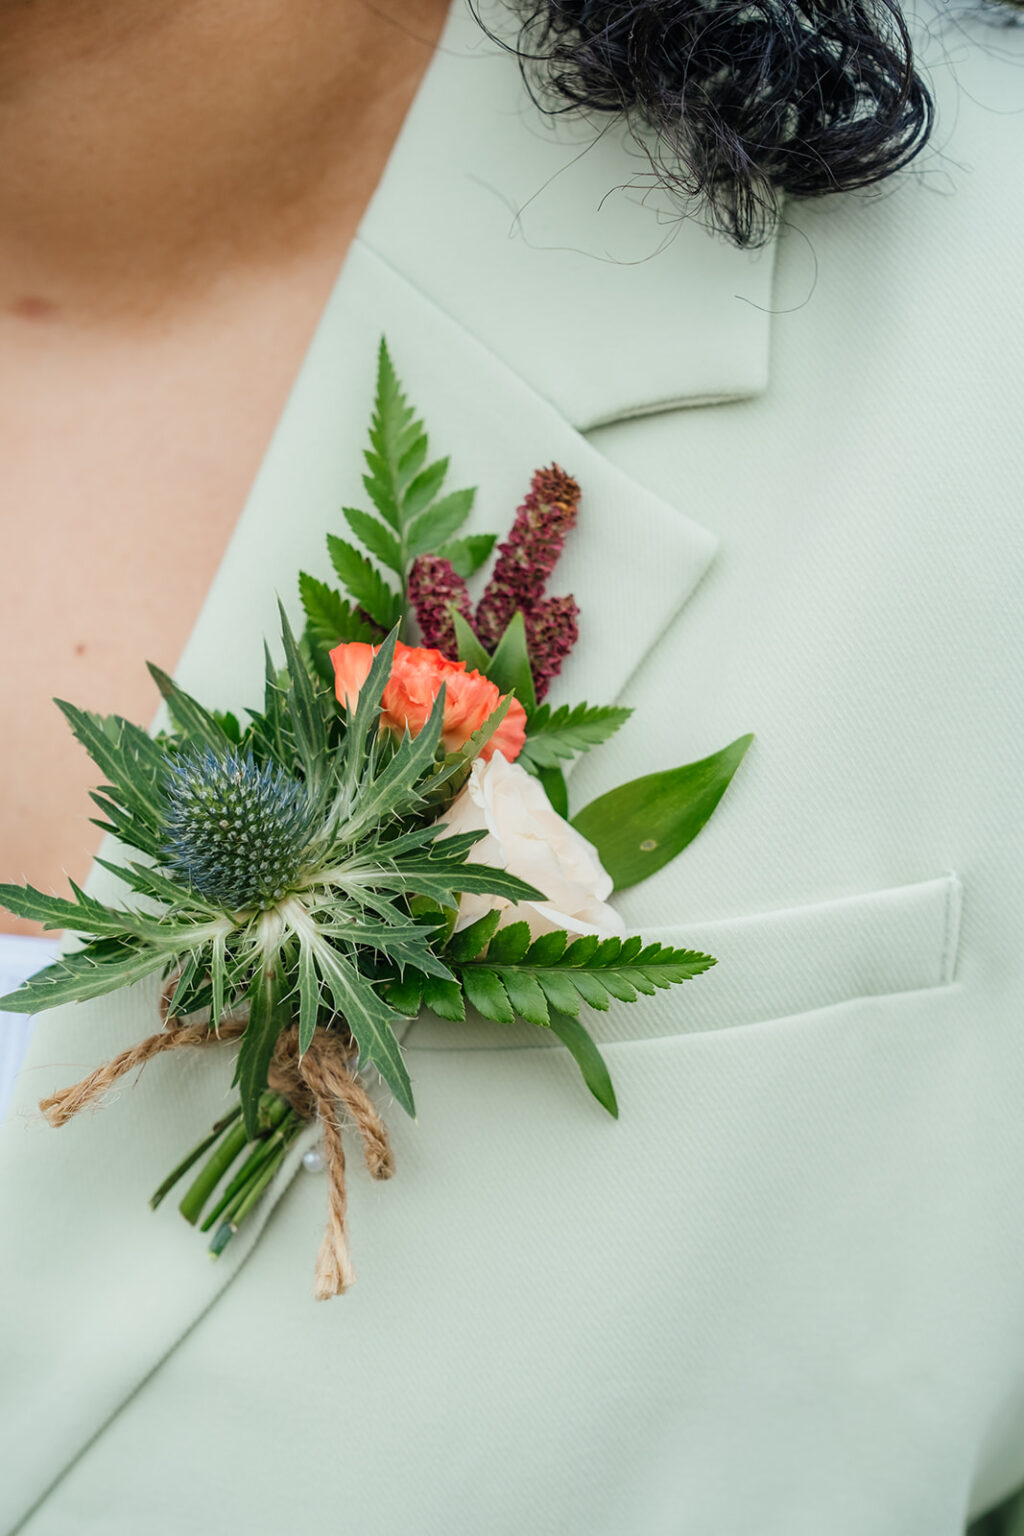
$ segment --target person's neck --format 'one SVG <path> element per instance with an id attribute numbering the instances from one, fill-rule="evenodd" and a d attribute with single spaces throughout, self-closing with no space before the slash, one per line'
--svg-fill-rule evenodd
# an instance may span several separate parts
<path id="1" fill-rule="evenodd" d="M 448 0 L 313 0 L 42 0 L 23 6 L 0 4 L 0 311 L 47 304 L 75 321 L 154 314 L 197 295 L 241 267 L 289 262 L 337 226 L 352 225 L 370 197 L 444 21 Z"/>

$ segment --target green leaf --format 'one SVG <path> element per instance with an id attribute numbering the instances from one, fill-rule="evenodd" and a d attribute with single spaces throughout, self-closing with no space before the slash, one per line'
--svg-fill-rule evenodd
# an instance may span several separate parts
<path id="1" fill-rule="evenodd" d="M 409 484 L 402 497 L 401 506 L 403 525 L 413 525 L 416 518 L 432 503 L 439 492 L 448 471 L 450 460 L 446 457 L 432 463 L 418 473 Z"/>
<path id="2" fill-rule="evenodd" d="M 338 829 L 338 840 L 352 845 L 369 831 L 406 810 L 422 798 L 415 790 L 433 765 L 443 726 L 445 703 L 445 689 L 442 685 L 426 723 L 416 737 L 406 736 L 399 744 L 388 766 L 374 779 L 362 783 L 350 815 Z"/>
<path id="3" fill-rule="evenodd" d="M 379 345 L 376 396 L 370 431 L 371 449 L 364 455 L 371 474 L 364 478 L 364 486 L 381 515 L 397 531 L 401 525 L 401 497 L 404 467 L 410 459 L 415 460 L 422 439 L 421 463 L 426 451 L 426 440 L 420 423 L 416 421 L 401 389 L 383 336 Z"/>
<path id="4" fill-rule="evenodd" d="M 714 755 L 684 767 L 638 778 L 596 799 L 572 818 L 572 825 L 594 845 L 617 890 L 634 885 L 668 864 L 694 839 L 713 813 L 754 737 L 749 733 Z"/>
<path id="5" fill-rule="evenodd" d="M 333 588 L 304 572 L 300 572 L 299 579 L 300 596 L 312 638 L 316 644 L 329 650 L 344 642 L 376 643 L 381 638 L 378 629 L 358 616 L 352 606 Z"/>
<path id="6" fill-rule="evenodd" d="M 355 537 L 385 566 L 401 576 L 403 569 L 402 551 L 399 542 L 386 526 L 369 514 L 358 509 L 345 507 L 343 513 Z M 332 536 L 328 535 L 329 543 Z"/>
<path id="7" fill-rule="evenodd" d="M 353 795 L 361 776 L 369 737 L 378 720 L 383 692 L 390 677 L 398 635 L 396 625 L 379 647 L 365 682 L 360 690 L 355 709 L 350 714 L 348 731 L 345 739 L 344 788 L 349 796 Z"/>
<path id="8" fill-rule="evenodd" d="M 319 1013 L 321 994 L 320 982 L 317 975 L 312 947 L 300 937 L 300 943 L 298 967 L 299 1007 L 299 1051 L 301 1056 L 308 1050 L 313 1038 Z"/>
<path id="9" fill-rule="evenodd" d="M 622 726 L 632 713 L 631 709 L 608 706 L 592 707 L 584 703 L 573 706 L 563 705 L 553 710 L 548 704 L 538 707 L 529 715 L 526 742 L 519 759 L 522 765 L 543 769 L 556 768 L 558 763 L 603 742 Z"/>
<path id="10" fill-rule="evenodd" d="M 96 791 L 89 791 L 89 797 L 104 813 L 108 819 L 90 818 L 93 824 L 118 838 L 120 842 L 156 859 L 162 856 L 164 839 L 162 831 L 152 829 L 150 824 Z"/>
<path id="11" fill-rule="evenodd" d="M 124 866 L 118 865 L 97 856 L 95 862 L 115 875 L 136 892 L 150 897 L 164 904 L 170 909 L 183 910 L 208 918 L 216 917 L 222 913 L 220 909 L 197 894 L 187 884 L 172 878 L 163 871 L 133 862 Z"/>
<path id="12" fill-rule="evenodd" d="M 555 813 L 567 821 L 569 817 L 569 806 L 568 787 L 564 773 L 557 767 L 533 769 L 535 775 L 544 790 Z M 529 770 L 532 766 L 528 762 L 522 765 Z"/>
<path id="13" fill-rule="evenodd" d="M 496 535 L 488 534 L 481 534 L 450 541 L 437 550 L 438 556 L 447 560 L 457 575 L 467 579 L 481 568 L 490 556 L 496 541 Z"/>
<path id="14" fill-rule="evenodd" d="M 396 1015 L 354 965 L 323 940 L 319 938 L 314 948 L 317 967 L 331 995 L 336 1009 L 352 1032 L 359 1050 L 359 1064 L 372 1066 L 379 1072 L 401 1106 L 414 1118 L 415 1110 L 411 1084 L 398 1041 L 390 1023 Z"/>
<path id="15" fill-rule="evenodd" d="M 543 1027 L 549 1024 L 549 1011 L 547 1002 L 536 975 L 511 969 L 497 972 L 505 987 L 510 1003 L 516 1014 L 531 1024 Z"/>
<path id="16" fill-rule="evenodd" d="M 0 1011 L 33 1014 L 66 1003 L 84 1001 L 111 993 L 133 984 L 166 965 L 167 953 L 153 948 L 123 951 L 108 958 L 97 958 L 97 951 L 92 946 L 64 957 L 29 979 L 20 989 L 0 999 Z"/>
<path id="17" fill-rule="evenodd" d="M 585 1027 L 578 1019 L 553 1013 L 550 1018 L 550 1028 L 571 1053 L 578 1065 L 586 1085 L 599 1104 L 614 1118 L 618 1118 L 618 1106 L 610 1074 L 597 1046 Z"/>
<path id="18" fill-rule="evenodd" d="M 0 905 L 17 916 L 41 923 L 47 929 L 68 929 L 74 932 L 116 937 L 124 935 L 128 930 L 127 913 L 105 906 L 80 892 L 76 902 L 45 894 L 30 885 L 1 884 L 0 889 Z"/>
<path id="19" fill-rule="evenodd" d="M 490 656 L 480 642 L 466 619 L 456 610 L 452 610 L 452 616 L 458 650 L 458 659 L 466 662 L 468 670 L 480 672 L 484 677 L 489 675 L 487 670 L 490 665 Z"/>
<path id="20" fill-rule="evenodd" d="M 487 946 L 499 925 L 502 913 L 498 908 L 487 913 L 481 918 L 463 929 L 453 933 L 448 943 L 446 952 L 453 961 L 466 961 L 476 958 Z"/>
<path id="21" fill-rule="evenodd" d="M 525 964 L 533 967 L 554 965 L 559 962 L 566 948 L 567 935 L 562 929 L 540 935 L 531 945 L 525 958 Z"/>
<path id="22" fill-rule="evenodd" d="M 223 754 L 225 745 L 231 739 L 212 714 L 176 684 L 172 678 L 153 663 L 148 662 L 147 667 L 161 695 L 167 704 L 170 717 L 177 731 L 192 741 L 202 742 L 219 754 Z"/>
<path id="23" fill-rule="evenodd" d="M 260 1130 L 259 1115 L 260 1096 L 267 1087 L 267 1077 L 275 1045 L 282 1028 L 289 1022 L 289 1011 L 282 1007 L 284 985 L 279 954 L 271 953 L 258 965 L 250 993 L 249 1017 L 241 1042 L 236 1065 L 236 1080 L 238 1084 L 246 1133 L 250 1139 L 255 1139 Z"/>
<path id="24" fill-rule="evenodd" d="M 137 726 L 117 715 L 102 716 L 81 710 L 65 701 L 56 698 L 56 703 L 67 719 L 73 733 L 109 780 L 111 789 L 125 809 L 139 816 L 151 829 L 162 830 L 166 811 L 164 792 L 166 769 L 163 752 L 149 736 Z"/>
<path id="25" fill-rule="evenodd" d="M 575 1015 L 579 1013 L 580 1000 L 572 979 L 557 968 L 539 969 L 536 973 L 536 978 L 543 993 L 551 1008 L 567 1015 Z"/>
<path id="26" fill-rule="evenodd" d="M 423 1003 L 425 976 L 408 970 L 403 978 L 394 980 L 388 983 L 386 997 L 389 1005 L 401 1015 L 412 1018 L 418 1017 Z"/>
<path id="27" fill-rule="evenodd" d="M 406 536 L 406 553 L 410 560 L 422 554 L 437 551 L 465 522 L 472 508 L 475 496 L 475 489 L 471 488 L 452 492 L 436 502 L 411 523 Z"/>
<path id="28" fill-rule="evenodd" d="M 384 630 L 390 629 L 399 619 L 401 605 L 399 596 L 385 581 L 375 566 L 352 545 L 332 534 L 328 534 L 327 539 L 329 554 L 336 573 L 357 604 Z"/>
<path id="29" fill-rule="evenodd" d="M 465 1006 L 462 989 L 458 981 L 445 982 L 429 977 L 424 980 L 423 989 L 423 1002 L 427 1008 L 438 1016 L 453 1022 L 465 1022 Z"/>
<path id="30" fill-rule="evenodd" d="M 525 624 L 522 612 L 517 610 L 506 628 L 490 661 L 487 675 L 504 694 L 513 690 L 528 713 L 536 709 L 537 704 L 525 630 Z"/>
<path id="31" fill-rule="evenodd" d="M 328 741 L 322 711 L 317 701 L 316 690 L 306 665 L 300 653 L 283 605 L 279 600 L 279 611 L 282 629 L 282 637 L 289 678 L 288 699 L 289 711 L 299 756 L 308 784 L 315 784 L 322 778 L 326 764 Z"/>
<path id="32" fill-rule="evenodd" d="M 489 964 L 497 965 L 518 963 L 524 959 L 530 947 L 531 940 L 529 924 L 524 921 L 517 921 L 501 928 L 496 927 L 487 949 L 487 960 Z M 477 957 L 474 953 L 456 958 L 472 959 Z"/>
<path id="33" fill-rule="evenodd" d="M 482 969 L 468 969 L 461 975 L 467 1002 L 484 1017 L 494 1022 L 506 1024 L 514 1022 L 514 1012 L 507 993 L 499 976 L 493 971 Z"/>

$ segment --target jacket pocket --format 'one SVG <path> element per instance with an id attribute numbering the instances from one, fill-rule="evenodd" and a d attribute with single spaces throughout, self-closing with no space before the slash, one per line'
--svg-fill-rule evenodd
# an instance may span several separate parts
<path id="1" fill-rule="evenodd" d="M 643 928 L 645 938 L 714 954 L 717 964 L 695 980 L 628 1005 L 614 1004 L 606 1014 L 585 1008 L 587 1027 L 600 1043 L 645 1039 L 731 1028 L 794 1016 L 860 997 L 879 996 L 942 987 L 954 979 L 961 910 L 961 883 L 954 872 L 936 878 L 864 894 L 696 924 Z M 547 1032 L 527 1025 L 499 1026 L 478 1019 L 455 1025 L 424 1015 L 405 1034 L 408 1049 L 473 1049 L 551 1044 Z"/>

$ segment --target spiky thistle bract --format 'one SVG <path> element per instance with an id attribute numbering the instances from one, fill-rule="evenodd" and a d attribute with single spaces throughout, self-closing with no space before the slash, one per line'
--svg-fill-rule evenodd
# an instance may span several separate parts
<path id="1" fill-rule="evenodd" d="M 0 887 L 0 901 L 20 915 L 86 935 L 84 948 L 57 961 L 2 1003 L 23 1013 L 102 995 L 154 972 L 178 973 L 170 1009 L 179 1016 L 207 1010 L 214 1029 L 225 1012 L 248 1006 L 250 1023 L 241 1038 L 236 1075 L 247 1129 L 253 1134 L 277 1034 L 297 1020 L 302 1051 L 318 1026 L 346 1026 L 357 1043 L 360 1066 L 375 1067 L 406 1111 L 414 1113 L 412 1089 L 393 1025 L 398 1016 L 384 997 L 385 985 L 409 969 L 449 982 L 453 975 L 437 952 L 438 919 L 469 889 L 515 900 L 539 897 L 535 888 L 502 870 L 466 861 L 477 834 L 438 841 L 437 809 L 499 721 L 500 712 L 459 754 L 442 754 L 443 691 L 421 733 L 398 740 L 378 733 L 382 693 L 390 672 L 398 629 L 382 644 L 350 719 L 309 671 L 282 608 L 283 671 L 268 662 L 264 705 L 234 743 L 214 715 L 154 668 L 175 729 L 161 746 L 127 722 L 66 709 L 74 731 L 110 779 L 100 798 L 110 830 L 149 861 L 106 865 L 158 912 L 106 906 L 76 888 L 70 901 L 16 886 Z"/>

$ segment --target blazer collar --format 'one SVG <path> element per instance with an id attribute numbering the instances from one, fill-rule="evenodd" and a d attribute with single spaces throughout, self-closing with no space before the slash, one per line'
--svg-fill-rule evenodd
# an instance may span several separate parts
<path id="1" fill-rule="evenodd" d="M 538 111 L 525 89 L 515 57 L 486 38 L 465 0 L 454 0 L 445 31 L 362 226 L 362 240 L 480 340 L 580 429 L 676 406 L 728 401 L 756 394 L 767 386 L 774 243 L 754 253 L 739 251 L 654 192 L 647 158 L 629 132 L 614 118 L 600 126 Z M 505 0 L 483 9 L 496 32 L 511 26 Z"/>

